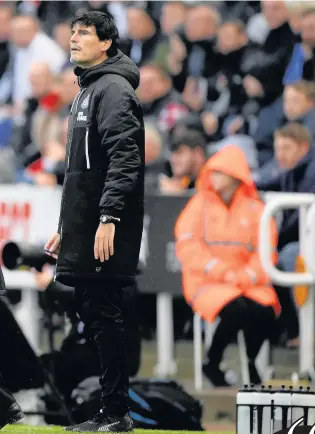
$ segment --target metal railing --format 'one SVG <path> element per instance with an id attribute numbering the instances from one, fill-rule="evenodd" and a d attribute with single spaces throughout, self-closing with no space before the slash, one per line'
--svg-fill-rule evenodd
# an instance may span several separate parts
<path id="1" fill-rule="evenodd" d="M 315 239 L 315 194 L 293 193 L 268 193 L 266 196 L 266 205 L 260 223 L 259 246 L 259 251 L 262 264 L 272 281 L 280 286 L 289 287 L 297 285 L 308 285 L 309 289 L 307 298 L 304 303 L 299 309 L 300 341 L 299 354 L 299 373 L 308 375 L 313 380 L 315 380 L 314 363 L 314 295 L 315 273 L 315 251 L 314 247 Z M 272 247 L 270 241 L 270 220 L 278 211 L 291 208 L 299 208 L 299 253 L 303 259 L 306 265 L 306 271 L 301 273 L 291 272 L 285 272 L 278 270 L 272 261 Z"/>

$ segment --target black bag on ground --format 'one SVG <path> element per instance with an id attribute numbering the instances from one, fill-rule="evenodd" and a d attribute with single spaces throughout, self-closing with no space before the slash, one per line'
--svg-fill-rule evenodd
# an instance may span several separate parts
<path id="1" fill-rule="evenodd" d="M 167 430 L 181 430 L 202 431 L 204 430 L 201 424 L 202 412 L 202 407 L 201 403 L 191 396 L 175 381 L 169 380 L 147 379 L 149 380 L 135 380 L 130 382 L 129 396 L 130 398 L 130 415 L 134 422 L 137 428 Z M 73 404 L 73 416 L 77 423 L 90 419 L 99 410 L 100 394 L 100 387 L 97 377 L 91 377 L 79 384 L 72 394 Z"/>
<path id="2" fill-rule="evenodd" d="M 201 423 L 202 415 L 202 406 L 200 402 L 187 393 L 181 385 L 174 381 L 170 380 L 148 379 L 150 380 L 136 380 L 131 382 L 129 391 L 129 395 L 131 402 L 130 415 L 134 421 L 137 428 L 147 428 L 163 430 L 180 430 L 203 431 Z"/>

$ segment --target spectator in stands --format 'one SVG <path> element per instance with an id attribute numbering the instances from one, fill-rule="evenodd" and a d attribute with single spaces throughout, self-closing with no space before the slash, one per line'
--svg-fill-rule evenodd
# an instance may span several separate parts
<path id="1" fill-rule="evenodd" d="M 156 193 L 158 190 L 158 182 L 159 176 L 163 169 L 164 158 L 163 157 L 163 140 L 162 136 L 153 122 L 146 122 L 145 125 L 145 192 Z"/>
<path id="2" fill-rule="evenodd" d="M 11 23 L 12 19 L 13 11 L 12 7 L 6 3 L 4 4 L 0 4 L 0 80 L 7 69 L 9 63 L 10 55 L 9 43 L 9 39 L 11 28 Z"/>
<path id="3" fill-rule="evenodd" d="M 298 40 L 302 30 L 302 26 L 303 12 L 306 10 L 311 9 L 315 7 L 315 2 L 311 0 L 307 1 L 307 2 L 299 0 L 285 0 L 286 5 L 288 9 L 289 15 L 289 24 L 292 30 L 297 37 L 297 41 Z"/>
<path id="4" fill-rule="evenodd" d="M 217 43 L 217 48 L 219 55 L 220 71 L 217 78 L 216 88 L 220 89 L 218 100 L 207 103 L 201 117 L 205 132 L 210 140 L 220 139 L 225 136 L 233 134 L 241 129 L 244 122 L 242 115 L 246 104 L 249 99 L 242 82 L 248 71 L 248 68 L 252 57 L 257 50 L 257 47 L 249 42 L 244 25 L 239 21 L 229 21 L 222 24 L 218 30 Z"/>
<path id="5" fill-rule="evenodd" d="M 65 170 L 66 147 L 68 126 L 68 118 L 65 118 L 56 132 L 56 140 L 47 141 L 44 145 L 41 151 L 41 170 L 33 176 L 33 181 L 35 185 L 50 186 L 63 185 Z"/>
<path id="6" fill-rule="evenodd" d="M 53 30 L 53 33 L 54 39 L 61 48 L 63 49 L 67 56 L 70 56 L 70 48 L 71 30 L 70 23 L 67 21 L 63 22 L 61 22 L 56 25 Z"/>
<path id="7" fill-rule="evenodd" d="M 158 47 L 162 42 L 163 38 L 157 24 L 153 18 L 149 15 L 148 11 L 135 1 L 127 10 L 127 20 L 129 39 L 123 46 L 123 51 L 139 66 L 149 63 L 154 62 L 156 58 L 156 54 Z"/>
<path id="8" fill-rule="evenodd" d="M 305 9 L 302 13 L 301 25 L 301 37 L 302 41 L 295 44 L 294 47 L 291 59 L 285 73 L 283 81 L 286 84 L 297 82 L 303 79 L 306 80 L 314 80 L 315 74 L 315 61 L 314 57 L 315 53 L 315 7 L 309 9 Z"/>
<path id="9" fill-rule="evenodd" d="M 49 38 L 45 33 L 41 32 L 39 24 L 36 19 L 30 16 L 18 16 L 13 19 L 12 26 L 11 40 L 15 47 L 13 60 L 12 87 L 12 99 L 18 113 L 21 113 L 24 101 L 31 96 L 31 88 L 29 80 L 29 75 L 32 64 L 36 62 L 43 62 L 47 63 L 52 73 L 59 73 L 66 60 L 66 55 L 56 42 Z"/>
<path id="10" fill-rule="evenodd" d="M 275 191 L 288 192 L 311 193 L 315 193 L 315 155 L 312 146 L 312 138 L 307 128 L 297 123 L 291 123 L 275 131 L 274 138 L 275 157 L 280 168 L 285 169 L 284 173 L 272 179 L 264 179 L 257 183 L 257 188 L 262 191 Z M 284 212 L 282 225 L 279 235 L 278 247 L 280 251 L 286 246 L 290 243 L 298 241 L 299 221 L 298 210 L 289 210 Z M 289 264 L 286 260 L 282 261 L 283 256 L 280 252 L 280 262 L 282 262 L 285 270 L 293 270 L 295 260 Z"/>
<path id="11" fill-rule="evenodd" d="M 243 84 L 247 93 L 248 97 L 258 100 L 261 105 L 266 105 L 271 103 L 282 93 L 282 82 L 284 74 L 290 58 L 295 40 L 295 37 L 288 23 L 288 10 L 283 0 L 262 0 L 262 10 L 270 29 L 269 33 L 261 48 L 252 59 L 252 65 L 243 81 Z"/>
<path id="12" fill-rule="evenodd" d="M 59 111 L 62 105 L 62 99 L 51 70 L 48 63 L 38 62 L 32 64 L 30 70 L 29 81 L 31 88 L 31 97 L 27 102 L 26 108 L 24 114 L 24 122 L 20 125 L 16 127 L 12 143 L 19 160 L 19 165 L 22 169 L 35 161 L 40 157 L 41 148 L 45 142 L 56 139 L 60 125 L 60 120 Z"/>
<path id="13" fill-rule="evenodd" d="M 63 111 L 62 109 L 61 115 L 67 116 L 71 108 L 73 102 L 80 89 L 79 90 L 78 80 L 74 73 L 73 67 L 69 67 L 64 70 L 60 75 L 60 83 L 62 91 L 62 95 L 61 95 L 64 106 Z"/>
<path id="14" fill-rule="evenodd" d="M 168 1 L 163 4 L 162 8 L 161 23 L 160 21 L 162 33 L 169 36 L 175 32 L 178 28 L 184 24 L 186 17 L 187 12 L 187 8 L 186 4 L 182 1 Z"/>
<path id="15" fill-rule="evenodd" d="M 71 33 L 71 29 L 69 21 L 63 21 L 65 22 L 61 22 L 54 26 L 53 31 L 53 36 L 55 41 L 64 52 L 66 56 L 66 60 L 64 65 L 63 65 L 62 69 L 64 69 L 71 66 L 70 57 L 70 45 Z"/>
<path id="16" fill-rule="evenodd" d="M 268 112 L 262 113 L 258 118 L 258 126 L 254 136 L 254 139 L 260 152 L 269 152 L 269 155 L 272 156 L 273 138 L 274 131 L 289 122 L 297 122 L 307 127 L 313 140 L 315 139 L 315 84 L 311 82 L 303 81 L 298 82 L 286 85 L 284 90 L 283 97 L 270 106 Z M 268 168 L 272 168 L 273 171 L 276 166 L 276 160 L 266 162 Z M 264 168 L 262 173 L 265 173 Z"/>
<path id="17" fill-rule="evenodd" d="M 174 88 L 178 91 L 183 93 L 184 102 L 191 110 L 199 112 L 203 107 L 207 99 L 212 99 L 217 97 L 217 92 L 213 90 L 213 85 L 212 80 L 215 80 L 215 76 L 219 69 L 219 65 L 215 48 L 215 38 L 220 22 L 220 15 L 214 7 L 203 4 L 199 4 L 189 7 L 184 26 L 176 31 L 170 39 L 170 43 L 171 51 L 169 55 L 169 68 L 172 75 Z"/>
<path id="18" fill-rule="evenodd" d="M 260 10 L 260 6 L 259 2 L 253 1 L 219 1 L 221 0 L 213 2 L 222 16 L 222 20 L 225 22 L 232 20 L 239 20 L 247 24 L 249 18 L 253 15 Z"/>
<path id="19" fill-rule="evenodd" d="M 164 174 L 161 174 L 159 187 L 162 194 L 178 194 L 187 192 L 187 190 L 195 188 L 195 183 L 200 171 L 206 160 L 206 156 L 205 147 L 206 143 L 202 134 L 196 131 L 186 129 L 178 134 L 173 136 L 170 148 L 170 163 L 172 174 L 171 178 Z"/>
<path id="20" fill-rule="evenodd" d="M 13 8 L 7 3 L 0 3 L 0 104 L 3 105 L 10 103 L 11 85 L 11 81 L 9 71 L 9 63 L 12 57 L 10 50 L 10 39 L 11 25 L 13 14 Z"/>
<path id="21" fill-rule="evenodd" d="M 225 348 L 233 340 L 240 329 L 244 330 L 248 357 L 251 382 L 257 384 L 262 382 L 255 366 L 255 359 L 264 340 L 268 338 L 272 330 L 274 315 L 280 312 L 279 301 L 268 277 L 262 268 L 258 252 L 258 240 L 259 224 L 264 205 L 259 199 L 257 190 L 251 177 L 244 153 L 237 147 L 231 146 L 224 148 L 209 159 L 200 174 L 197 184 L 197 193 L 188 203 L 177 221 L 175 229 L 177 255 L 182 264 L 184 296 L 194 311 L 199 314 L 207 321 L 212 322 L 219 316 L 220 321 L 213 338 L 207 361 L 203 368 L 204 373 L 214 386 L 224 386 L 228 385 L 224 372 L 219 367 Z M 275 225 L 272 221 L 272 237 L 270 241 L 275 248 L 277 239 Z"/>
<path id="22" fill-rule="evenodd" d="M 145 118 L 154 116 L 156 119 L 157 126 L 162 133 L 168 133 L 169 131 L 180 117 L 184 116 L 188 111 L 183 103 L 180 95 L 172 89 L 171 79 L 167 73 L 157 66 L 152 64 L 153 65 L 147 65 L 140 68 L 140 84 L 137 90 L 137 94 L 142 105 Z"/>
<path id="23" fill-rule="evenodd" d="M 299 192 L 302 193 L 315 193 L 315 155 L 312 146 L 312 139 L 308 129 L 301 125 L 296 123 L 292 123 L 276 130 L 274 137 L 275 157 L 279 167 L 284 172 L 274 178 L 270 179 L 265 178 L 256 185 L 258 189 L 264 191 Z M 288 210 L 283 213 L 283 217 L 279 237 L 278 247 L 279 253 L 279 266 L 282 270 L 291 272 L 295 270 L 296 260 L 299 253 L 299 214 L 298 210 Z M 296 309 L 290 291 L 286 288 L 277 288 L 277 290 L 282 308 L 282 317 L 284 329 L 288 341 L 287 346 L 295 346 L 299 332 L 299 324 Z"/>

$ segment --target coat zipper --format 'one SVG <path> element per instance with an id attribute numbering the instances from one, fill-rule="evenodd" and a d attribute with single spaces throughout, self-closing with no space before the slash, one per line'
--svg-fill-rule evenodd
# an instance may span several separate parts
<path id="1" fill-rule="evenodd" d="M 87 126 L 86 130 L 85 141 L 85 151 L 86 161 L 87 169 L 90 169 L 90 163 L 89 152 L 88 143 L 89 133 L 89 129 Z"/>
<path id="2" fill-rule="evenodd" d="M 80 98 L 80 97 L 85 90 L 85 88 L 83 88 L 78 94 L 75 99 L 72 106 L 70 113 L 70 116 L 74 110 L 74 116 L 76 113 L 77 109 Z M 74 119 L 71 126 L 72 131 L 70 131 L 71 135 L 69 143 L 68 157 L 67 164 L 67 168 L 69 168 L 70 162 L 70 158 L 71 150 L 73 135 L 73 131 L 75 120 L 76 119 Z"/>

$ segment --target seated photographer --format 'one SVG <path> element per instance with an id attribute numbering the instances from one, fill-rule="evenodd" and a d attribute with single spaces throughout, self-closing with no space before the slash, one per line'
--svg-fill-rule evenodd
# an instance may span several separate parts
<path id="1" fill-rule="evenodd" d="M 244 153 L 237 147 L 231 145 L 225 147 L 210 158 L 202 170 L 197 181 L 197 193 L 188 203 L 179 217 L 175 227 L 176 247 L 177 255 L 182 264 L 184 296 L 194 311 L 207 321 L 212 322 L 219 316 L 220 321 L 216 329 L 208 355 L 208 361 L 203 367 L 204 374 L 214 386 L 229 386 L 225 374 L 220 368 L 224 350 L 236 337 L 238 331 L 242 328 L 245 336 L 251 383 L 259 384 L 261 380 L 255 365 L 255 360 L 263 342 L 270 337 L 273 331 L 274 317 L 280 313 L 279 301 L 268 277 L 262 267 L 257 250 L 259 223 L 264 206 L 258 195 Z M 275 225 L 272 221 L 272 236 L 270 242 L 276 247 L 277 238 Z"/>

